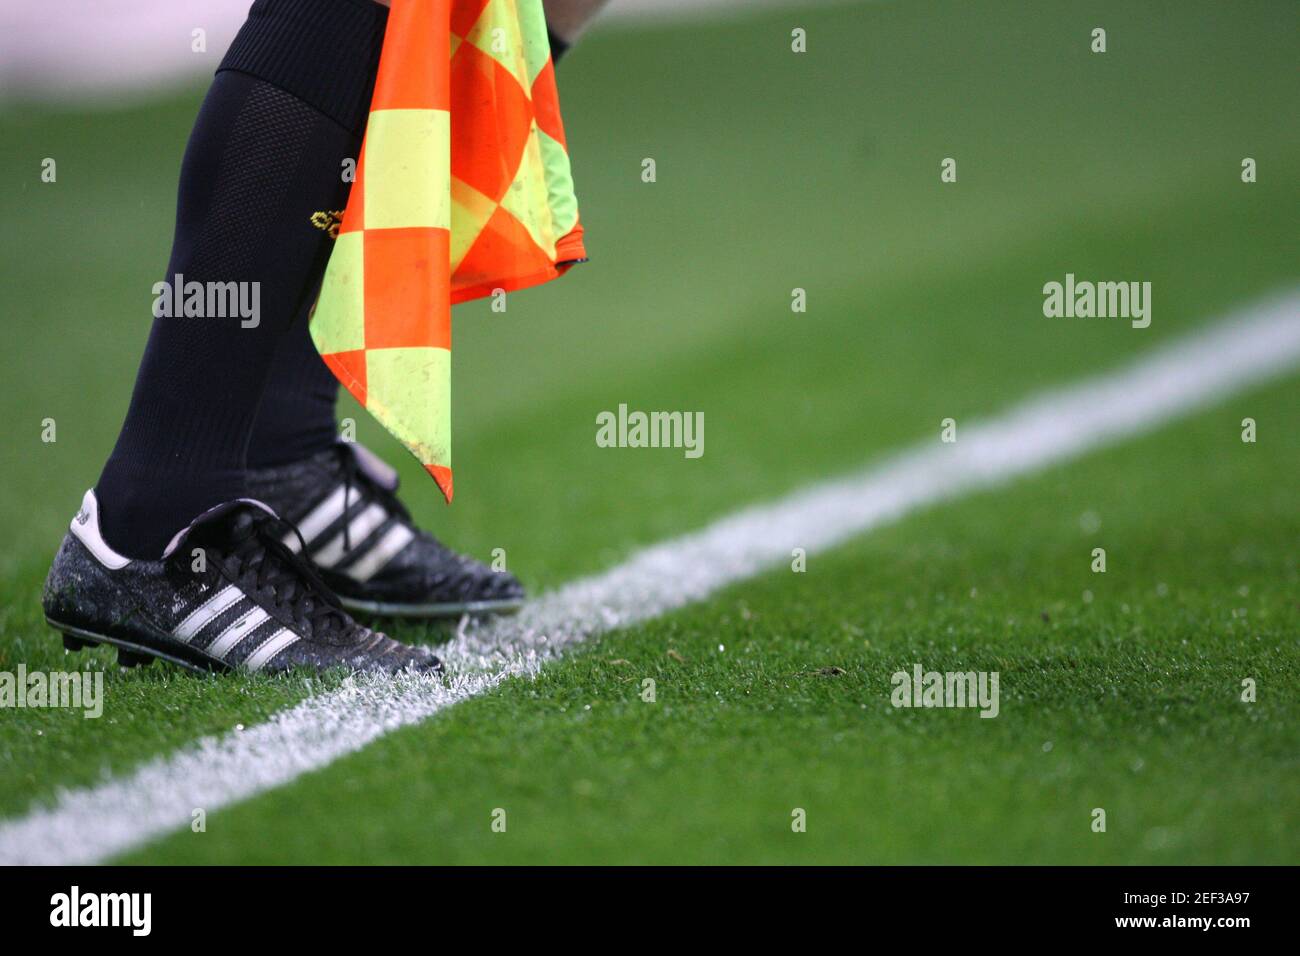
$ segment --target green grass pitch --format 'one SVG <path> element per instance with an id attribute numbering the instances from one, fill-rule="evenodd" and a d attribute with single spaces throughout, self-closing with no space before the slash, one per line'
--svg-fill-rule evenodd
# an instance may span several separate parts
<path id="1" fill-rule="evenodd" d="M 350 403 L 362 439 L 403 469 L 406 502 L 428 528 L 479 557 L 498 547 L 535 593 L 612 566 L 634 550 L 934 436 L 942 419 L 991 416 L 1017 399 L 1139 356 L 1297 278 L 1294 213 L 1300 193 L 1300 125 L 1295 124 L 1294 11 L 1285 3 L 964 3 L 952 0 L 807 9 L 595 33 L 565 60 L 559 75 L 591 261 L 554 285 L 511 296 L 505 315 L 478 303 L 456 310 L 456 503 L 447 509 L 415 465 Z M 805 574 L 779 569 L 668 616 L 593 640 L 531 681 L 516 680 L 274 791 L 211 814 L 204 834 L 181 831 L 118 858 L 131 863 L 1291 863 L 1300 855 L 1300 621 L 1299 374 L 1290 374 L 1146 435 L 1013 483 L 932 508 L 810 560 Z M 92 784 L 205 735 L 251 725 L 336 679 L 198 678 L 161 667 L 119 672 L 105 652 L 68 658 L 40 616 L 39 589 L 59 537 L 114 441 L 149 324 L 149 290 L 166 261 L 180 155 L 201 90 L 107 113 L 27 108 L 0 113 L 6 227 L 0 234 L 6 340 L 0 516 L 0 670 L 105 667 L 108 698 L 100 721 L 54 710 L 0 710 L 0 818 L 15 818 L 65 787 Z M 1066 275 L 1153 282 L 1153 324 L 1043 318 L 1041 286 Z M 928 669 L 1000 671 L 1001 714 L 893 709 L 889 675 L 918 661 Z M 595 447 L 595 416 L 624 402 L 635 408 L 703 410 L 706 454 Z M 437 644 L 445 630 L 405 624 L 394 635 Z M 58 159 L 58 184 L 38 181 L 43 157 Z M 808 31 L 808 54 L 790 53 L 792 27 Z M 1091 548 L 1107 548 L 1107 573 L 1090 573 Z M 1108 52 L 1089 52 L 1093 27 L 1107 28 Z M 957 183 L 939 183 L 943 158 L 957 159 Z M 1259 422 L 1257 443 L 1240 441 L 1241 418 Z M 1242 158 L 1257 160 L 1259 182 L 1241 182 Z M 808 312 L 790 312 L 794 287 L 807 289 Z M 493 809 L 508 811 L 507 833 L 491 832 Z M 1240 701 L 1242 679 L 1257 681 L 1257 702 Z M 807 833 L 791 832 L 792 809 L 807 812 Z M 1107 809 L 1107 833 L 1089 827 L 1096 807 Z M 657 182 L 640 181 L 645 157 L 656 159 Z M 43 419 L 57 422 L 57 442 L 40 441 Z M 638 697 L 645 677 L 657 681 L 654 704 Z"/>

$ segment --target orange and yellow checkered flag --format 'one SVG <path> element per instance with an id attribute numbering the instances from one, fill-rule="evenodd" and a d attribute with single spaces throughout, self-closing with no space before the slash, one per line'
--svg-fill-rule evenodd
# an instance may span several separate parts
<path id="1" fill-rule="evenodd" d="M 451 304 L 549 281 L 585 257 L 541 0 L 393 0 L 357 172 L 311 323 L 311 335 L 326 364 L 363 406 L 419 459 L 450 502 L 453 491 L 450 445 Z"/>

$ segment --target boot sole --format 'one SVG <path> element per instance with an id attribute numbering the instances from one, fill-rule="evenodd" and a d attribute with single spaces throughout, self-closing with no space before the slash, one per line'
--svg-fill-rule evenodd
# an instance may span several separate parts
<path id="1" fill-rule="evenodd" d="M 119 666 L 130 668 L 150 665 L 154 659 L 166 661 L 196 673 L 229 673 L 232 669 L 228 665 L 207 659 L 189 658 L 180 655 L 171 649 L 153 646 L 99 633 L 59 622 L 47 616 L 46 620 L 50 627 L 62 634 L 65 650 L 73 652 L 95 647 L 102 644 L 117 648 Z"/>
<path id="2" fill-rule="evenodd" d="M 129 668 L 147 666 L 157 659 L 171 663 L 198 674 L 220 673 L 225 674 L 236 673 L 239 669 L 220 661 L 202 656 L 200 651 L 191 651 L 195 656 L 191 658 L 180 656 L 170 648 L 161 648 L 95 632 L 56 621 L 46 616 L 47 624 L 62 634 L 65 651 L 74 652 L 104 644 L 117 649 L 119 666 Z M 443 673 L 443 667 L 440 661 L 434 673 Z"/>
<path id="3" fill-rule="evenodd" d="M 524 599 L 447 603 L 403 603 L 360 600 L 338 595 L 341 604 L 349 611 L 385 617 L 406 618 L 439 618 L 494 614 L 505 615 L 517 613 L 524 603 Z"/>

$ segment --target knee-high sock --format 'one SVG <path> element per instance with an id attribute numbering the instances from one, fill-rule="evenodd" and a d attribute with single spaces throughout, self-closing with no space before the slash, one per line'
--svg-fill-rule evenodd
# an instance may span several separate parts
<path id="1" fill-rule="evenodd" d="M 308 307 L 296 318 L 277 349 L 247 450 L 247 467 L 253 469 L 278 466 L 302 460 L 331 447 L 337 439 L 335 411 L 339 388 L 339 381 L 325 365 L 308 332 Z"/>
<path id="2" fill-rule="evenodd" d="M 357 155 L 388 11 L 369 0 L 257 0 L 218 72 L 198 115 L 182 164 L 174 242 L 164 282 L 184 277 L 175 299 L 186 299 L 193 283 L 241 283 L 245 304 L 257 303 L 256 316 L 208 314 L 230 311 L 204 307 L 204 315 L 155 317 L 122 431 L 97 485 L 103 532 L 112 547 L 131 557 L 157 557 L 173 534 L 204 509 L 243 494 L 250 436 L 277 350 L 316 294 L 331 240 L 310 221 L 314 212 L 345 207 L 342 160 Z"/>

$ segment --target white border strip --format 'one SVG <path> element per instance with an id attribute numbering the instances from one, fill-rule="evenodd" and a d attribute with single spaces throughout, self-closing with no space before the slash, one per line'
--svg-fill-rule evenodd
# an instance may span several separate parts
<path id="1" fill-rule="evenodd" d="M 453 704 L 491 690 L 509 676 L 534 674 L 543 662 L 588 636 L 654 618 L 788 560 L 792 549 L 823 550 L 924 506 L 1005 482 L 1161 424 L 1284 371 L 1300 361 L 1300 293 L 1300 288 L 1249 308 L 1212 327 L 1157 350 L 1119 370 L 1038 396 L 983 424 L 964 426 L 955 445 L 942 445 L 936 437 L 864 471 L 729 516 L 697 532 L 641 551 L 617 568 L 567 586 L 528 605 L 518 617 L 460 633 L 444 652 L 452 677 L 444 682 L 426 677 L 350 678 L 339 689 L 306 700 L 243 732 L 209 737 L 98 786 L 60 792 L 52 805 L 0 826 L 0 864 L 74 864 L 101 861 L 189 823 L 196 807 L 210 812 L 282 785 L 360 749 L 387 732 L 422 720 Z M 1236 413 L 1224 428 L 1235 429 Z"/>

